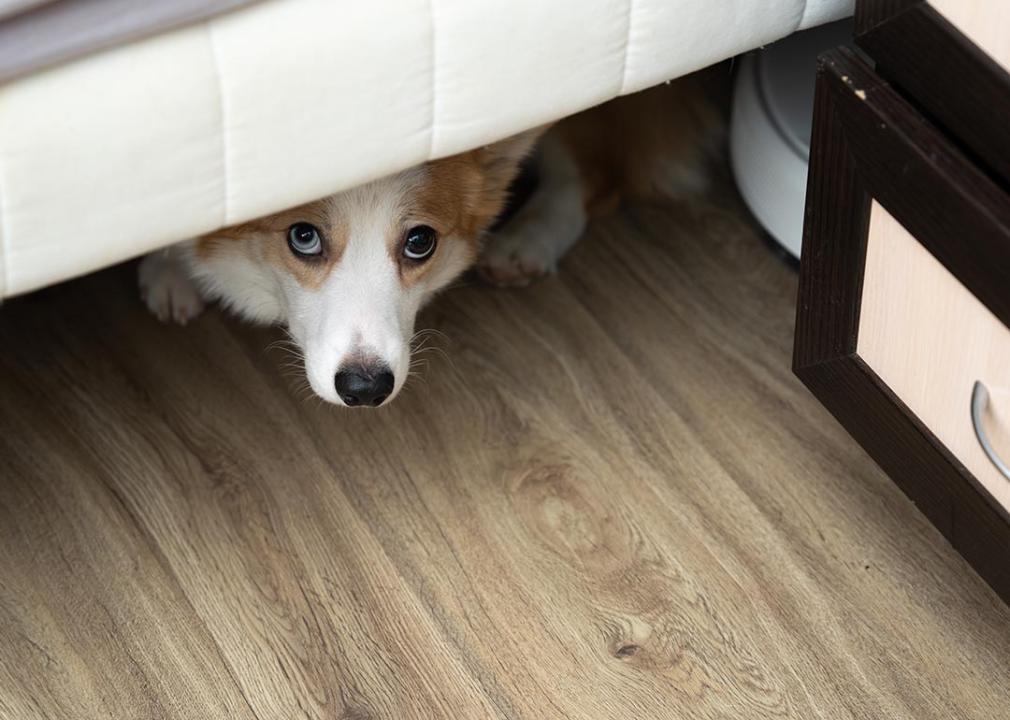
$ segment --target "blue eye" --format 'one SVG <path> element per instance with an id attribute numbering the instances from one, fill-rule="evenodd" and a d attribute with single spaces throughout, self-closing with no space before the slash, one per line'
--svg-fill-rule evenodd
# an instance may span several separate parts
<path id="1" fill-rule="evenodd" d="M 403 255 L 407 258 L 419 262 L 426 260 L 431 257 L 435 250 L 437 243 L 437 233 L 432 227 L 422 225 L 410 229 L 406 235 L 403 248 Z"/>
<path id="2" fill-rule="evenodd" d="M 317 228 L 309 223 L 300 222 L 291 226 L 288 231 L 288 246 L 295 255 L 303 257 L 314 257 L 322 254 L 323 248 L 321 235 Z"/>

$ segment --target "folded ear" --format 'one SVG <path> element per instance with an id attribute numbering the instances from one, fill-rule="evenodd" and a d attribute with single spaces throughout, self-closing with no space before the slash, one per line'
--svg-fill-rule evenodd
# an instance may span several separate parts
<path id="1" fill-rule="evenodd" d="M 508 187 L 517 175 L 520 163 L 531 154 L 536 143 L 548 127 L 546 125 L 531 129 L 497 142 L 480 148 L 474 152 L 485 173 L 486 184 Z"/>
<path id="2" fill-rule="evenodd" d="M 508 199 L 509 188 L 518 175 L 521 162 L 532 153 L 537 142 L 549 126 L 546 125 L 531 129 L 505 139 L 474 150 L 470 154 L 481 174 L 480 189 L 472 210 L 472 227 L 475 232 L 480 233 L 487 229 L 504 208 Z"/>

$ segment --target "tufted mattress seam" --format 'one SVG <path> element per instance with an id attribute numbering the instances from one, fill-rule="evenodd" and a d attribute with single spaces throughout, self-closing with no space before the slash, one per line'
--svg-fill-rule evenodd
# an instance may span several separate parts
<path id="1" fill-rule="evenodd" d="M 223 68 L 212 22 L 205 23 L 205 24 L 212 59 L 213 71 L 218 91 L 220 126 L 221 158 L 222 216 L 222 227 L 226 227 L 230 224 L 229 193 L 230 189 L 229 174 L 229 152 L 227 107 L 223 77 Z"/>
<path id="2" fill-rule="evenodd" d="M 632 25 L 634 13 L 635 0 L 628 0 L 627 5 L 626 37 L 624 47 L 620 85 L 618 95 L 623 96 L 626 92 L 628 77 L 628 63 L 632 38 Z"/>
<path id="3" fill-rule="evenodd" d="M 430 31 L 429 36 L 431 45 L 430 62 L 431 88 L 431 119 L 429 127 L 430 139 L 428 155 L 428 160 L 434 159 L 436 146 L 436 128 L 438 113 L 438 100 L 436 26 L 436 0 L 429 0 Z"/>

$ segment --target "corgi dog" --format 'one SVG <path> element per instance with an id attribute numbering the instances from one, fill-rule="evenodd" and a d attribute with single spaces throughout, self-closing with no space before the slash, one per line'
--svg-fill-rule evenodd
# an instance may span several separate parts
<path id="1" fill-rule="evenodd" d="M 705 161 L 722 121 L 714 104 L 695 87 L 698 78 L 690 76 L 675 83 L 609 102 L 545 128 L 536 128 L 491 145 L 427 163 L 305 205 L 190 240 L 144 257 L 139 265 L 139 284 L 144 302 L 159 319 L 184 324 L 200 313 L 206 302 L 217 301 L 247 321 L 285 325 L 303 355 L 305 374 L 314 393 L 327 402 L 350 407 L 379 407 L 394 398 L 407 380 L 416 313 L 432 296 L 476 263 L 481 275 L 498 286 L 520 286 L 553 271 L 562 255 L 576 242 L 591 216 L 614 208 L 625 195 L 676 195 L 700 191 L 706 185 Z M 524 161 L 531 167 L 538 183 L 532 193 L 505 223 L 497 223 Z"/>

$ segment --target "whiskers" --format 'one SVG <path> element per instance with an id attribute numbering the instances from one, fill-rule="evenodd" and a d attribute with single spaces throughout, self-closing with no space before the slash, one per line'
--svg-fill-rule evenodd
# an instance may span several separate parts
<path id="1" fill-rule="evenodd" d="M 268 352 L 276 350 L 282 352 L 282 360 L 276 364 L 281 374 L 292 382 L 292 389 L 297 400 L 303 404 L 311 401 L 315 405 L 323 405 L 324 401 L 314 392 L 305 372 L 305 361 L 304 352 L 287 329 L 282 327 L 283 337 L 268 344 L 263 352 Z"/>
<path id="2" fill-rule="evenodd" d="M 416 377 L 423 382 L 428 382 L 422 373 L 427 371 L 431 358 L 431 354 L 437 355 L 444 359 L 455 369 L 454 361 L 441 345 L 450 343 L 449 337 L 438 329 L 428 328 L 416 332 L 410 340 L 411 352 L 411 359 L 408 371 L 407 382 Z M 403 389 L 406 390 L 406 383 Z"/>
<path id="3" fill-rule="evenodd" d="M 287 380 L 293 394 L 299 403 L 323 406 L 328 404 L 314 392 L 305 372 L 305 357 L 302 349 L 286 328 L 280 328 L 284 335 L 276 339 L 266 345 L 264 353 L 280 352 L 280 356 L 274 364 L 280 375 Z M 416 332 L 409 341 L 411 353 L 403 391 L 416 380 L 427 385 L 426 373 L 433 359 L 437 359 L 440 365 L 444 359 L 454 373 L 458 372 L 455 362 L 445 348 L 451 342 L 448 336 L 440 330 L 429 328 Z"/>
<path id="4" fill-rule="evenodd" d="M 284 359 L 279 365 L 282 369 L 289 370 L 302 370 L 304 367 L 304 353 L 287 329 L 282 328 L 285 336 L 268 344 L 265 349 L 265 352 L 276 350 L 283 352 Z"/>
<path id="5" fill-rule="evenodd" d="M 428 358 L 421 357 L 427 353 L 435 353 L 444 358 L 455 369 L 454 361 L 444 348 L 435 343 L 441 341 L 444 345 L 451 342 L 448 336 L 440 330 L 430 328 L 421 330 L 415 333 L 410 342 L 412 355 L 411 365 L 420 360 L 427 362 Z"/>

